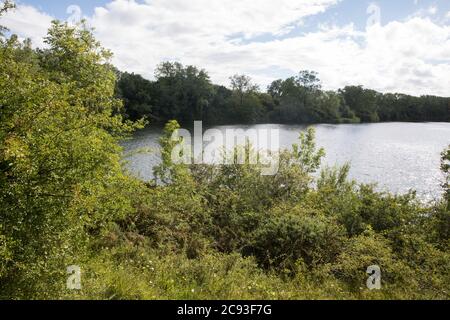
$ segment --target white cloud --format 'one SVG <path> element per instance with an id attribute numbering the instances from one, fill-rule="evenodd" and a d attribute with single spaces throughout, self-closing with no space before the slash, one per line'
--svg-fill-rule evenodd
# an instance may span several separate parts
<path id="1" fill-rule="evenodd" d="M 49 15 L 39 11 L 32 6 L 26 5 L 18 5 L 14 11 L 7 12 L 4 17 L 1 18 L 1 24 L 6 26 L 19 36 L 23 38 L 30 38 L 36 46 L 43 46 L 43 38 L 46 34 L 51 22 L 54 19 Z"/>
<path id="2" fill-rule="evenodd" d="M 417 17 L 425 18 L 428 17 L 433 17 L 437 15 L 438 11 L 438 7 L 436 5 L 432 5 L 428 7 L 423 7 L 415 11 L 415 12 L 408 16 L 408 19 L 411 19 Z"/>
<path id="3" fill-rule="evenodd" d="M 383 91 L 393 91 L 414 94 L 450 95 L 450 26 L 440 25 L 424 17 L 411 17 L 401 22 L 393 21 L 384 26 L 374 25 L 364 31 L 358 31 L 352 24 L 341 27 L 322 27 L 311 33 L 284 38 L 277 36 L 301 24 L 303 18 L 322 12 L 340 0 L 284 0 L 280 1 L 262 0 L 221 1 L 217 0 L 150 0 L 143 2 L 116 0 L 103 7 L 97 9 L 88 22 L 94 27 L 98 39 L 115 53 L 114 62 L 120 69 L 140 73 L 151 79 L 155 65 L 164 60 L 176 60 L 186 64 L 193 64 L 207 69 L 215 83 L 228 84 L 228 76 L 237 73 L 245 73 L 253 77 L 263 88 L 273 80 L 293 75 L 302 69 L 318 70 L 326 88 L 335 89 L 350 84 L 359 84 Z M 32 34 L 36 39 L 51 17 L 38 12 L 44 19 L 22 19 L 9 17 L 7 24 L 13 31 Z M 254 42 L 255 36 L 263 37 L 264 42 Z M 38 27 L 31 27 L 30 23 L 36 23 Z"/>
<path id="4" fill-rule="evenodd" d="M 240 40 L 248 39 L 255 36 L 265 34 L 279 35 L 284 33 L 294 25 L 300 23 L 302 18 L 322 12 L 329 6 L 340 0 L 284 0 L 280 1 L 264 0 L 260 1 L 248 0 L 221 1 L 199 0 L 186 1 L 182 0 L 155 0 L 138 3 L 133 1 L 115 0 L 104 8 L 97 8 L 90 22 L 96 28 L 99 38 L 113 45 L 112 49 L 117 53 L 117 63 L 123 63 L 123 67 L 140 67 L 140 71 L 148 74 L 152 72 L 147 68 L 152 67 L 162 59 L 178 59 L 184 62 L 204 65 L 216 60 L 221 56 L 227 61 L 236 59 L 241 60 L 249 55 L 241 56 L 243 52 L 239 47 Z M 130 47 L 138 50 L 129 51 Z M 210 61 L 207 56 L 213 56 Z M 141 62 L 136 65 L 137 60 Z"/>
<path id="5" fill-rule="evenodd" d="M 427 12 L 431 15 L 435 15 L 436 14 L 438 10 L 436 6 L 430 6 L 427 11 L 429 11 Z"/>

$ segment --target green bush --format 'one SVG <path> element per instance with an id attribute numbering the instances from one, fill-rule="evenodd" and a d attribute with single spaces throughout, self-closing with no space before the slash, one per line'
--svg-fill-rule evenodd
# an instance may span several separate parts
<path id="1" fill-rule="evenodd" d="M 378 235 L 372 231 L 367 231 L 362 234 L 349 240 L 343 251 L 336 260 L 332 267 L 335 277 L 343 281 L 352 292 L 358 293 L 365 290 L 367 291 L 366 282 L 368 275 L 366 272 L 368 267 L 375 265 L 379 266 L 381 270 L 382 290 L 394 294 L 405 291 L 415 295 L 417 288 L 417 280 L 414 276 L 413 270 L 401 260 L 396 257 L 391 248 L 388 241 L 383 237 Z"/>
<path id="2" fill-rule="evenodd" d="M 271 217 L 260 226 L 255 233 L 252 249 L 255 253 L 257 259 L 260 264 L 266 268 L 271 267 L 285 269 L 292 269 L 298 260 L 305 262 L 308 266 L 312 266 L 333 261 L 339 252 L 345 239 L 344 238 L 345 230 L 332 220 L 319 213 L 306 210 L 300 207 L 291 208 L 288 212 Z"/>

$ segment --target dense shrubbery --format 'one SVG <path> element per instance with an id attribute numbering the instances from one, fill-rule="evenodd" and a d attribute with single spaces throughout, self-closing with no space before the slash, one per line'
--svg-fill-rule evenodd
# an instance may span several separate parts
<path id="1" fill-rule="evenodd" d="M 426 206 L 418 202 L 412 194 L 397 196 L 374 191 L 373 186 L 361 185 L 347 179 L 348 167 L 324 170 L 318 178 L 313 179 L 310 174 L 323 152 L 314 149 L 313 131 L 309 130 L 303 136 L 296 152 L 285 152 L 283 157 L 291 159 L 290 165 L 282 166 L 276 176 L 261 176 L 259 167 L 248 165 L 233 165 L 220 167 L 175 165 L 168 162 L 155 171 L 169 173 L 171 182 L 164 185 L 149 185 L 133 197 L 137 200 L 135 213 L 126 218 L 101 247 L 102 263 L 94 259 L 88 267 L 87 282 L 79 298 L 202 298 L 231 299 L 235 298 L 282 299 L 306 299 L 311 298 L 356 299 L 448 299 L 450 280 L 448 269 L 450 261 L 446 202 Z M 367 266 L 380 265 L 382 272 L 382 291 L 366 290 Z M 165 128 L 170 131 L 178 127 L 172 123 Z M 309 155 L 299 158 L 298 150 Z M 286 183 L 290 184 L 289 188 L 279 188 Z M 171 147 L 166 141 L 162 141 L 164 146 Z M 91 274 L 100 277 L 93 280 Z"/>
<path id="2" fill-rule="evenodd" d="M 317 176 L 323 151 L 316 148 L 312 129 L 302 134 L 296 147 L 281 154 L 278 174 L 262 177 L 260 166 L 246 164 L 215 167 L 203 165 L 189 166 L 172 164 L 170 156 L 174 143 L 169 137 L 179 124 L 170 121 L 161 140 L 163 163 L 155 169 L 156 183 L 143 183 L 124 174 L 120 164 L 121 151 L 117 142 L 139 124 L 123 122 L 120 101 L 114 98 L 114 71 L 108 63 L 109 53 L 101 48 L 88 31 L 55 22 L 47 37 L 48 49 L 35 50 L 13 37 L 1 41 L 0 68 L 0 299 L 64 298 L 77 299 L 301 299 L 315 298 L 340 299 L 403 298 L 448 299 L 450 286 L 448 151 L 443 155 L 442 169 L 447 174 L 442 202 L 428 205 L 419 203 L 412 194 L 400 196 L 376 192 L 373 187 L 347 180 L 348 167 L 324 170 Z M 366 267 L 377 263 L 382 269 L 382 291 L 369 291 L 366 287 Z M 82 267 L 82 291 L 66 290 L 66 267 L 73 264 Z M 244 94 L 253 94 L 244 79 L 234 79 Z M 188 97 L 200 110 L 204 104 L 202 98 Z M 246 103 L 246 96 L 233 98 Z M 196 74 L 195 70 L 186 70 L 187 75 Z"/>

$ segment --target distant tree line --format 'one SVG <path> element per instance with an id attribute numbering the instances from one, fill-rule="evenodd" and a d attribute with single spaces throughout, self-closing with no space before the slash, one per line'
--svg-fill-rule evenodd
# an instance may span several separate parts
<path id="1" fill-rule="evenodd" d="M 134 120 L 144 117 L 148 118 L 153 122 L 164 122 L 174 119 L 182 123 L 188 123 L 197 120 L 202 120 L 209 124 L 228 124 L 235 123 L 244 124 L 265 123 L 269 122 L 289 124 L 304 123 L 349 123 L 399 121 L 450 121 L 450 98 L 431 96 L 418 97 L 402 94 L 382 93 L 359 86 L 348 86 L 337 91 L 324 91 L 317 73 L 312 71 L 302 71 L 296 76 L 271 82 L 265 93 L 246 75 L 235 75 L 230 78 L 230 88 L 212 83 L 206 71 L 193 66 L 184 66 L 179 63 L 164 62 L 157 67 L 155 74 L 156 80 L 152 82 L 135 73 L 118 72 L 119 80 L 116 87 L 116 95 L 124 100 L 125 117 Z"/>

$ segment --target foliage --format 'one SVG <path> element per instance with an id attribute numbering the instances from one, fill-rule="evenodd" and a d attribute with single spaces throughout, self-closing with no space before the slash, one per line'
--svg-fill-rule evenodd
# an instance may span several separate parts
<path id="1" fill-rule="evenodd" d="M 131 74 L 125 72 L 123 73 L 118 72 L 118 80 L 116 86 L 116 94 L 123 102 L 126 107 L 124 114 L 133 120 L 138 120 L 145 117 L 151 118 L 158 121 L 160 119 L 153 114 L 154 103 L 153 99 L 155 88 L 154 84 L 148 81 L 139 75 Z"/>
<path id="2" fill-rule="evenodd" d="M 333 272 L 337 278 L 343 280 L 349 286 L 350 290 L 359 291 L 365 284 L 367 277 L 366 270 L 369 266 L 378 265 L 382 271 L 382 277 L 383 285 L 387 291 L 391 290 L 396 286 L 414 292 L 415 279 L 410 269 L 403 263 L 396 258 L 387 240 L 369 229 L 369 230 L 360 235 L 349 240 L 347 244 L 337 258 L 335 263 L 332 268 Z"/>
<path id="3" fill-rule="evenodd" d="M 400 96 L 382 96 L 358 87 L 345 89 L 341 93 L 322 92 L 316 73 L 304 71 L 294 78 L 273 82 L 268 94 L 259 92 L 248 77 L 233 77 L 234 90 L 212 85 L 205 71 L 166 62 L 158 68 L 156 84 L 132 74 L 120 74 L 119 83 L 109 61 L 111 54 L 100 45 L 83 25 L 72 27 L 55 21 L 46 37 L 47 49 L 33 49 L 28 40 L 21 44 L 14 35 L 0 43 L 0 299 L 399 299 L 448 299 L 450 284 L 448 167 L 449 151 L 443 152 L 442 169 L 446 177 L 443 200 L 428 204 L 420 203 L 413 192 L 402 196 L 379 192 L 371 185 L 364 185 L 348 179 L 349 166 L 319 169 L 325 151 L 316 147 L 314 129 L 309 129 L 300 135 L 298 144 L 279 153 L 279 170 L 272 176 L 261 175 L 262 165 L 240 164 L 234 154 L 231 164 L 220 166 L 178 164 L 172 161 L 173 152 L 186 152 L 176 148 L 183 140 L 172 136 L 180 126 L 177 121 L 169 121 L 161 138 L 162 164 L 155 168 L 155 182 L 145 183 L 127 176 L 121 166 L 122 151 L 119 142 L 145 123 L 125 120 L 121 100 L 114 95 L 119 93 L 134 113 L 130 115 L 132 119 L 148 115 L 154 119 L 170 117 L 191 121 L 205 116 L 214 121 L 215 108 L 227 108 L 217 115 L 226 117 L 229 110 L 246 109 L 239 116 L 252 123 L 266 116 L 295 121 L 315 121 L 319 119 L 377 121 L 377 114 L 387 118 L 393 111 L 376 103 L 386 98 L 402 103 L 417 102 L 416 98 Z M 74 264 L 82 267 L 82 290 L 74 291 L 66 289 L 66 267 Z M 382 291 L 366 289 L 367 267 L 375 264 L 382 268 Z M 428 117 L 441 116 L 442 99 L 422 98 L 438 107 L 420 113 Z M 244 150 L 248 152 L 252 146 L 241 146 Z"/>
<path id="4" fill-rule="evenodd" d="M 166 120 L 176 119 L 183 123 L 191 123 L 195 120 L 201 120 L 208 105 L 212 94 L 212 87 L 208 75 L 204 70 L 200 70 L 193 66 L 184 67 L 179 63 L 172 63 L 166 62 L 159 65 L 155 71 L 157 96 L 155 98 L 155 115 Z"/>
<path id="5" fill-rule="evenodd" d="M 0 17 L 6 13 L 7 12 L 15 8 L 15 4 L 13 1 L 9 0 L 4 0 L 0 5 Z M 2 32 L 8 30 L 5 27 L 0 25 L 0 37 L 4 36 L 3 35 Z"/>
<path id="6" fill-rule="evenodd" d="M 252 249 L 261 265 L 268 267 L 273 267 L 279 269 L 294 269 L 295 265 L 299 260 L 310 266 L 315 266 L 322 263 L 326 263 L 334 260 L 340 249 L 344 240 L 344 230 L 331 219 L 326 217 L 322 213 L 312 211 L 308 212 L 307 209 L 294 207 L 289 210 L 289 213 L 280 214 L 276 214 L 264 221 L 255 234 Z"/>
<path id="7" fill-rule="evenodd" d="M 0 261 L 2 296 L 13 294 L 17 297 L 28 297 L 38 291 L 44 296 L 52 291 L 58 292 L 61 287 L 55 283 L 65 274 L 65 267 L 82 255 L 91 237 L 100 234 L 113 220 L 126 214 L 131 210 L 127 187 L 130 179 L 123 175 L 120 164 L 120 149 L 117 142 L 136 126 L 124 121 L 113 112 L 122 105 L 113 95 L 115 76 L 107 62 L 111 55 L 99 46 L 89 31 L 82 26 L 74 28 L 55 21 L 46 40 L 49 48 L 45 50 L 32 50 L 18 42 L 15 37 L 3 44 L 0 53 L 1 74 L 0 87 L 0 238 L 2 242 L 2 257 Z"/>
<path id="8" fill-rule="evenodd" d="M 445 181 L 443 185 L 443 187 L 445 191 L 445 197 L 447 200 L 447 210 L 450 210 L 450 145 L 442 154 L 441 169 L 445 176 Z"/>
<path id="9" fill-rule="evenodd" d="M 178 63 L 163 62 L 156 70 L 156 81 L 145 80 L 139 75 L 123 73 L 117 87 L 117 95 L 124 98 L 126 112 L 133 120 L 146 116 L 158 122 L 165 122 L 175 119 L 184 124 L 192 124 L 192 120 L 202 120 L 209 124 L 224 124 L 285 123 L 289 124 L 318 123 L 349 123 L 391 121 L 450 121 L 450 99 L 432 96 L 415 97 L 403 94 L 381 93 L 358 86 L 349 86 L 337 91 L 323 91 L 317 72 L 301 70 L 297 76 L 273 81 L 268 87 L 266 92 L 261 92 L 259 87 L 247 75 L 235 75 L 230 78 L 229 88 L 212 84 L 206 71 L 190 66 L 183 66 Z"/>
<path id="10" fill-rule="evenodd" d="M 349 107 L 362 122 L 377 122 L 380 120 L 377 111 L 377 97 L 378 93 L 372 90 L 367 90 L 360 86 L 349 86 L 340 91 L 340 92 L 345 102 Z"/>

